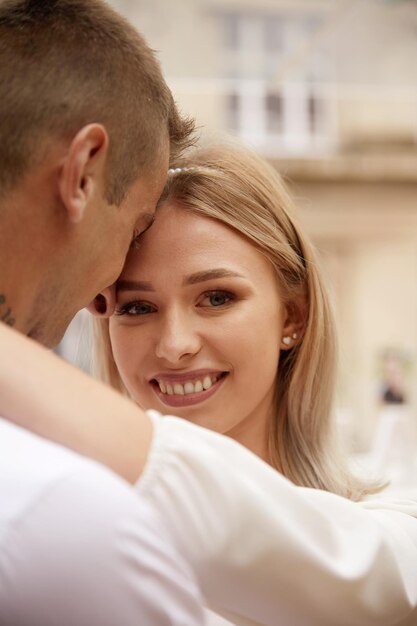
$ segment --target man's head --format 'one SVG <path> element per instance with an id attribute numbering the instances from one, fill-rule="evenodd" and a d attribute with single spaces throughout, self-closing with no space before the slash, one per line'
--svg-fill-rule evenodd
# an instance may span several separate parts
<path id="1" fill-rule="evenodd" d="M 100 0 L 5 0 L 0 5 L 0 147 L 0 186 L 3 190 L 19 182 L 25 171 L 43 157 L 46 143 L 59 138 L 70 138 L 83 126 L 92 122 L 103 124 L 109 136 L 108 178 L 107 199 L 110 203 L 119 204 L 127 190 L 142 169 L 150 165 L 161 146 L 165 133 L 169 133 L 173 152 L 186 142 L 191 127 L 179 116 L 152 51 L 134 28 Z"/>
<path id="2" fill-rule="evenodd" d="M 20 241 L 30 264 L 38 262 L 44 278 L 33 291 L 33 298 L 28 300 L 21 329 L 47 343 L 57 340 L 72 315 L 118 274 L 130 239 L 142 224 L 135 225 L 143 212 L 152 213 L 164 180 L 169 151 L 173 156 L 190 142 L 192 124 L 180 117 L 153 53 L 135 29 L 100 0 L 4 0 L 0 5 L 0 224 L 2 250 L 15 257 L 13 265 L 17 280 L 24 281 L 19 246 Z M 44 299 L 54 301 L 53 313 L 45 312 Z M 6 270 L 0 270 L 0 282 L 10 283 L 4 275 Z"/>

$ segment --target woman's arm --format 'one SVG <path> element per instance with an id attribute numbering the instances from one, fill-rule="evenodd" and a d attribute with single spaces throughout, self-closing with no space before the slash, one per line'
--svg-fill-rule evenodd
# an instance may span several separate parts
<path id="1" fill-rule="evenodd" d="M 131 483 L 135 482 L 141 473 L 146 461 L 152 438 L 152 424 L 148 416 L 132 402 L 69 364 L 53 353 L 0 322 L 0 415 L 12 422 L 105 464 Z"/>

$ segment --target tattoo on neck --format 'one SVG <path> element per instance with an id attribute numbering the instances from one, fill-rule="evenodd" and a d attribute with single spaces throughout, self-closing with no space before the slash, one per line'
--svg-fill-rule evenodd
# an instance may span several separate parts
<path id="1" fill-rule="evenodd" d="M 15 323 L 15 319 L 12 315 L 12 310 L 7 304 L 6 300 L 6 296 L 0 292 L 0 320 L 10 326 L 13 326 Z"/>

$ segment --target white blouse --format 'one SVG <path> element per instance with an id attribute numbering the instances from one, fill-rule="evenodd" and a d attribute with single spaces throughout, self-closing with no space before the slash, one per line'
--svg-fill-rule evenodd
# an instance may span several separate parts
<path id="1" fill-rule="evenodd" d="M 413 501 L 397 501 L 378 497 L 358 504 L 328 492 L 296 486 L 250 452 L 230 439 L 194 425 L 179 418 L 164 416 L 149 410 L 155 428 L 152 446 L 144 472 L 135 488 L 162 516 L 174 544 L 196 573 L 209 608 L 234 624 L 317 626 L 417 625 L 417 503 Z M 224 623 L 210 614 L 208 624 L 212 626 Z"/>

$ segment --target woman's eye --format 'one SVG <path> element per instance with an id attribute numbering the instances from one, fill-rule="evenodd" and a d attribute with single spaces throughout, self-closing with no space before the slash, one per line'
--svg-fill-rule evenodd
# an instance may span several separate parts
<path id="1" fill-rule="evenodd" d="M 235 299 L 235 297 L 232 293 L 224 291 L 214 291 L 205 293 L 203 298 L 201 302 L 201 306 L 216 307 L 220 307 L 225 305 L 229 303 Z"/>
<path id="2" fill-rule="evenodd" d="M 155 306 L 145 302 L 130 302 L 120 307 L 116 312 L 117 315 L 121 315 L 138 316 L 146 315 L 152 313 L 156 311 L 156 307 Z"/>

